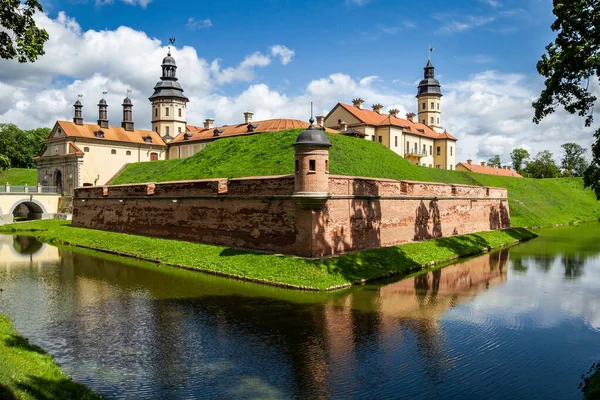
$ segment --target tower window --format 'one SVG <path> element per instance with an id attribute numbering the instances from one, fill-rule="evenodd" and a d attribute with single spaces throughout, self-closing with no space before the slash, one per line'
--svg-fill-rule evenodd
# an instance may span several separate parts
<path id="1" fill-rule="evenodd" d="M 437 148 L 437 155 L 440 156 L 441 154 L 441 148 L 439 145 Z"/>
<path id="2" fill-rule="evenodd" d="M 441 104 L 437 103 L 437 110 L 440 110 L 440 105 Z"/>
<path id="3" fill-rule="evenodd" d="M 439 118 L 437 118 L 437 123 L 439 126 Z"/>
<path id="4" fill-rule="evenodd" d="M 398 147 L 398 138 L 399 137 L 395 136 L 395 147 Z"/>
<path id="5" fill-rule="evenodd" d="M 408 140 L 406 143 L 406 153 L 409 153 L 410 151 L 410 144 Z"/>
<path id="6" fill-rule="evenodd" d="M 116 155 L 117 153 L 116 149 L 111 149 L 111 153 L 112 155 Z"/>
<path id="7" fill-rule="evenodd" d="M 166 107 L 165 110 L 165 116 L 169 116 L 169 107 Z"/>
<path id="8" fill-rule="evenodd" d="M 435 108 L 435 104 L 436 103 L 432 102 L 430 104 L 430 109 L 434 110 Z"/>
<path id="9" fill-rule="evenodd" d="M 127 150 L 129 151 L 126 151 L 126 155 L 130 156 L 131 155 L 131 151 Z"/>
<path id="10" fill-rule="evenodd" d="M 180 107 L 178 110 L 178 117 L 182 117 L 182 110 Z"/>
<path id="11" fill-rule="evenodd" d="M 178 127 L 178 133 L 181 133 L 181 127 Z"/>
<path id="12" fill-rule="evenodd" d="M 453 149 L 451 145 L 450 150 L 450 154 L 452 157 L 453 153 Z"/>
<path id="13" fill-rule="evenodd" d="M 155 127 L 155 130 L 157 134 L 158 132 L 158 127 Z"/>
<path id="14" fill-rule="evenodd" d="M 430 117 L 430 123 L 433 124 L 434 122 L 434 117 Z"/>
<path id="15" fill-rule="evenodd" d="M 433 149 L 432 151 L 433 147 L 433 146 L 430 145 L 429 150 L 429 155 L 433 155 Z"/>
<path id="16" fill-rule="evenodd" d="M 426 102 L 422 103 L 422 109 L 425 110 L 426 108 L 426 103 L 424 103 Z"/>
<path id="17" fill-rule="evenodd" d="M 329 172 L 328 164 L 328 160 L 325 160 L 325 171 L 328 172 Z"/>
<path id="18" fill-rule="evenodd" d="M 85 152 L 89 152 L 89 147 L 84 147 L 83 151 Z"/>
<path id="19" fill-rule="evenodd" d="M 169 135 L 170 131 L 170 127 L 168 126 L 166 127 L 165 128 L 165 134 L 168 135 Z"/>
<path id="20" fill-rule="evenodd" d="M 378 139 L 379 143 L 382 143 L 382 136 L 379 136 Z"/>
<path id="21" fill-rule="evenodd" d="M 299 161 L 297 160 L 295 160 L 295 172 L 298 173 L 299 173 Z"/>
<path id="22" fill-rule="evenodd" d="M 426 124 L 426 120 L 424 118 L 422 121 L 423 124 Z"/>
<path id="23" fill-rule="evenodd" d="M 158 117 L 158 108 L 155 108 L 155 117 Z"/>
<path id="24" fill-rule="evenodd" d="M 316 171 L 316 160 L 309 160 L 309 171 L 314 172 Z"/>

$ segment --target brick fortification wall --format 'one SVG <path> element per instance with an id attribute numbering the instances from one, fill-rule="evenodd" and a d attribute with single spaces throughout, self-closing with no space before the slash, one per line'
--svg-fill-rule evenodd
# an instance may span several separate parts
<path id="1" fill-rule="evenodd" d="M 73 226 L 213 244 L 309 257 L 321 257 L 348 252 L 440 237 L 509 227 L 510 223 L 506 189 L 329 175 L 329 192 L 331 196 L 320 209 L 304 209 L 294 197 L 294 175 L 273 177 L 204 180 L 78 188 L 75 192 L 73 218 Z"/>

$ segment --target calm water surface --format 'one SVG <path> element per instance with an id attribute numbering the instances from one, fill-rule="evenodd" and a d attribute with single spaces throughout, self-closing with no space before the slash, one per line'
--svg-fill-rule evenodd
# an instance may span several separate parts
<path id="1" fill-rule="evenodd" d="M 580 399 L 579 385 L 581 377 L 600 356 L 600 223 L 540 231 L 540 239 L 401 280 L 382 282 L 333 293 L 307 293 L 284 290 L 126 260 L 101 258 L 91 253 L 77 253 L 47 245 L 25 237 L 0 236 L 0 312 L 8 314 L 22 334 L 51 353 L 73 378 L 112 398 L 416 398 L 481 399 L 501 398 Z"/>

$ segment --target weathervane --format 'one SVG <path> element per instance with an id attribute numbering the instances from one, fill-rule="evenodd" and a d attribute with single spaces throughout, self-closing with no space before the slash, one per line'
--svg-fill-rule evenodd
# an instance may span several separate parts
<path id="1" fill-rule="evenodd" d="M 311 110 L 311 116 L 309 120 L 311 126 L 312 126 L 314 122 L 313 113 L 313 103 L 311 100 L 310 104 Z"/>
<path id="2" fill-rule="evenodd" d="M 84 96 L 82 94 L 78 94 L 77 96 L 78 98 L 82 98 Z"/>
<path id="3" fill-rule="evenodd" d="M 102 99 L 104 99 L 104 95 L 108 94 L 107 93 L 107 91 L 103 91 L 102 94 L 103 94 Z"/>
<path id="4" fill-rule="evenodd" d="M 174 45 L 176 39 L 174 37 L 170 37 L 172 38 L 169 38 L 170 45 L 168 47 L 168 53 L 169 57 L 171 55 L 170 53 L 170 49 L 171 45 Z"/>
<path id="5" fill-rule="evenodd" d="M 434 48 L 429 45 L 428 46 L 428 60 L 432 59 L 431 58 L 431 54 L 434 50 Z"/>
<path id="6" fill-rule="evenodd" d="M 132 90 L 128 89 L 127 90 L 127 94 L 128 96 L 131 92 L 132 94 Z"/>

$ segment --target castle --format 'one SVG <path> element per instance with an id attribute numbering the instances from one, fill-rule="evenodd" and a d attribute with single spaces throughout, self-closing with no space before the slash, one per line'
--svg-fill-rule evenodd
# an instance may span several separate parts
<path id="1" fill-rule="evenodd" d="M 306 129 L 310 125 L 304 121 L 293 119 L 276 119 L 253 121 L 253 112 L 245 112 L 243 123 L 216 127 L 213 119 L 207 117 L 202 126 L 188 125 L 186 115 L 188 99 L 177 78 L 177 65 L 169 50 L 161 65 L 162 73 L 150 97 L 152 116 L 151 122 L 152 130 L 135 129 L 132 116 L 133 104 L 127 96 L 122 103 L 122 121 L 120 126 L 109 126 L 108 105 L 103 97 L 98 104 L 98 120 L 94 123 L 83 123 L 82 104 L 78 99 L 74 105 L 74 116 L 72 121 L 57 121 L 46 141 L 46 148 L 43 154 L 37 158 L 38 182 L 44 185 L 57 186 L 58 192 L 71 197 L 75 188 L 88 186 L 105 185 L 129 163 L 190 157 L 215 140 L 222 138 L 239 136 L 291 129 Z M 401 156 L 419 165 L 444 169 L 455 169 L 456 139 L 441 128 L 441 93 L 439 81 L 435 79 L 433 65 L 429 60 L 424 70 L 424 78 L 418 86 L 418 121 L 413 113 L 407 114 L 407 119 L 397 118 L 398 110 L 392 108 L 387 115 L 382 113 L 383 106 L 379 104 L 373 105 L 373 111 L 363 109 L 363 99 L 355 99 L 352 106 L 339 103 L 324 117 L 317 117 L 317 124 L 321 129 L 380 142 Z"/>

